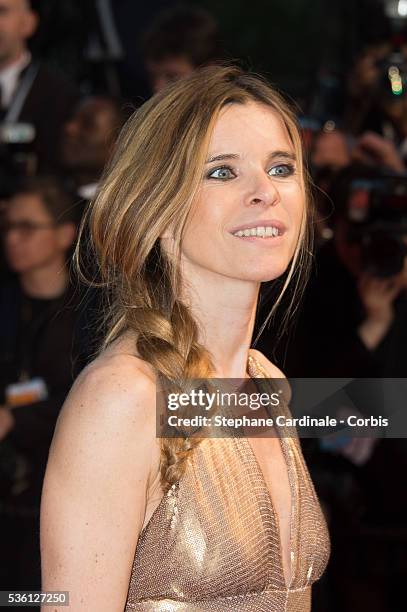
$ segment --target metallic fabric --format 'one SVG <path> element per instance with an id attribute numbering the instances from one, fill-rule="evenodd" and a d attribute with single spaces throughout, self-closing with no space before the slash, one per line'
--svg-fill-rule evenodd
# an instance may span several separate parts
<path id="1" fill-rule="evenodd" d="M 261 469 L 249 441 L 245 437 L 206 438 L 193 450 L 182 478 L 166 493 L 141 533 L 136 548 L 125 611 L 173 612 L 179 610 L 193 612 L 217 612 L 227 610 L 243 612 L 309 612 L 311 608 L 311 586 L 322 574 L 328 561 L 330 550 L 328 530 L 295 433 L 279 427 L 277 431 L 287 466 L 291 490 L 291 580 L 288 586 L 284 577 L 278 519 Z M 252 378 L 267 378 L 267 374 L 257 361 L 250 357 L 247 370 Z M 290 415 L 287 405 L 284 410 Z"/>

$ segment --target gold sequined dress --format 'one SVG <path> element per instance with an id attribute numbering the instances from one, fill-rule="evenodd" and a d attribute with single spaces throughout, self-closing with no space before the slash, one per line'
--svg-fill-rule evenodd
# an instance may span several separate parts
<path id="1" fill-rule="evenodd" d="M 330 550 L 328 530 L 296 436 L 276 428 L 287 465 L 292 498 L 291 517 L 291 578 L 288 586 L 284 575 L 278 518 L 261 468 L 247 438 L 237 437 L 204 439 L 193 451 L 183 476 L 164 496 L 140 535 L 136 548 L 125 611 L 173 612 L 177 611 L 202 612 L 234 611 L 239 612 L 307 612 L 311 611 L 311 586 L 322 574 L 328 561 Z M 256 359 L 249 356 L 248 371 L 252 378 L 268 377 Z"/>

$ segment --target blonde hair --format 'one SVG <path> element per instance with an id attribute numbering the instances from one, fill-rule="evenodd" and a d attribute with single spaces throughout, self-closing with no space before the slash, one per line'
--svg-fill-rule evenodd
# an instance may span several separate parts
<path id="1" fill-rule="evenodd" d="M 296 290 L 304 285 L 304 278 L 308 273 L 311 241 L 307 179 L 303 165 L 301 140 L 294 115 L 278 93 L 260 77 L 246 73 L 236 67 L 210 66 L 198 70 L 188 77 L 171 85 L 150 99 L 134 113 L 122 130 L 113 156 L 107 168 L 95 199 L 91 204 L 82 225 L 89 223 L 90 241 L 99 265 L 103 284 L 113 297 L 108 314 L 108 332 L 101 347 L 102 350 L 128 329 L 135 333 L 135 348 L 139 356 L 153 366 L 158 376 L 177 384 L 188 378 L 210 378 L 214 370 L 210 353 L 198 340 L 198 326 L 190 311 L 181 300 L 180 247 L 186 222 L 201 181 L 212 130 L 222 108 L 228 104 L 243 104 L 249 101 L 259 102 L 273 109 L 285 124 L 297 157 L 306 205 L 304 209 L 299 238 L 283 288 L 269 316 L 273 314 L 289 283 L 294 283 Z M 187 456 L 199 442 L 200 438 L 161 438 L 161 481 L 164 492 L 182 476 Z M 176 257 L 170 261 L 160 247 L 160 237 L 170 224 L 175 230 Z"/>

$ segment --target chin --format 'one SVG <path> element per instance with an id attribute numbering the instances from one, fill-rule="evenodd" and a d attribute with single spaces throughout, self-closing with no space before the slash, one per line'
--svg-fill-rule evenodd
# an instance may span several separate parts
<path id="1" fill-rule="evenodd" d="M 262 266 L 261 268 L 255 269 L 246 270 L 244 274 L 240 277 L 246 280 L 256 282 L 269 282 L 275 280 L 281 276 L 285 273 L 288 267 L 287 265 L 283 265 L 279 266 L 275 266 L 271 267 Z"/>

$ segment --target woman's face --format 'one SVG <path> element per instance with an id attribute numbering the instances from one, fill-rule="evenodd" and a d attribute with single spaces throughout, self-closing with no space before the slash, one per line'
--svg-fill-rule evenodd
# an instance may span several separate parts
<path id="1" fill-rule="evenodd" d="M 233 104 L 223 108 L 215 125 L 210 144 L 202 184 L 187 223 L 181 249 L 184 270 L 194 273 L 208 272 L 230 278 L 259 282 L 270 281 L 282 275 L 287 268 L 297 245 L 305 202 L 301 179 L 294 150 L 283 122 L 273 110 L 262 104 L 251 102 L 244 104 Z"/>

